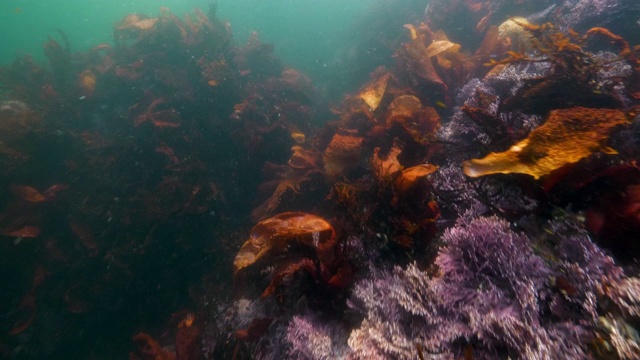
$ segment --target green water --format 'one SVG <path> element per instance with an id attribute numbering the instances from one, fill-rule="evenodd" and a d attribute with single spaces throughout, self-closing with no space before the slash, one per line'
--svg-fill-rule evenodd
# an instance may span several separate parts
<path id="1" fill-rule="evenodd" d="M 242 45 L 253 31 L 258 31 L 262 42 L 274 44 L 276 53 L 288 64 L 306 72 L 322 76 L 323 70 L 338 56 L 337 49 L 355 36 L 352 25 L 371 7 L 374 1 L 313 0 L 226 0 L 219 0 L 218 5 L 218 16 L 229 21 L 233 30 L 235 41 Z M 161 6 L 166 7 L 179 16 L 197 7 L 207 12 L 211 0 L 167 1 L 148 0 L 136 1 L 73 0 L 2 0 L 0 4 L 0 41 L 2 48 L 0 55 L 0 64 L 10 63 L 17 56 L 29 54 L 39 61 L 43 60 L 42 44 L 51 36 L 58 37 L 57 30 L 61 30 L 68 36 L 73 51 L 83 51 L 101 43 L 112 43 L 112 26 L 129 13 L 139 13 L 154 17 L 159 15 Z"/>

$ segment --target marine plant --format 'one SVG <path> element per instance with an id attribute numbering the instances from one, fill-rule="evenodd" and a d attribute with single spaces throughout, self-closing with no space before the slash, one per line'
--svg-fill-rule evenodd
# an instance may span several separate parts
<path id="1" fill-rule="evenodd" d="M 624 23 L 613 31 L 587 19 L 615 17 L 639 5 L 613 0 L 550 1 L 506 0 L 432 0 L 424 13 L 415 13 L 383 40 L 396 52 L 359 87 L 331 109 L 319 109 L 320 92 L 308 76 L 283 64 L 255 32 L 244 45 L 234 45 L 229 23 L 197 10 L 180 18 L 164 7 L 156 17 L 132 14 L 113 26 L 115 46 L 105 44 L 74 54 L 63 32 L 45 43 L 48 68 L 25 56 L 0 69 L 0 202 L 0 249 L 2 270 L 18 288 L 1 293 L 0 302 L 10 308 L 0 318 L 9 333 L 0 339 L 0 355 L 70 358 L 66 345 L 82 326 L 86 352 L 94 354 L 113 345 L 103 341 L 104 324 L 116 325 L 127 339 L 134 335 L 130 359 L 182 359 L 535 358 L 636 358 L 639 350 L 640 292 L 637 233 L 640 228 L 639 48 L 627 43 Z M 385 0 L 388 10 L 405 3 Z"/>
<path id="2" fill-rule="evenodd" d="M 420 352 L 424 357 L 444 358 L 472 356 L 476 358 L 498 358 L 505 357 L 542 358 L 555 357 L 584 358 L 590 355 L 590 343 L 598 337 L 599 311 L 595 299 L 609 295 L 617 301 L 623 299 L 606 290 L 607 284 L 622 284 L 631 279 L 591 242 L 587 234 L 574 224 L 559 222 L 549 224 L 551 230 L 543 247 L 559 257 L 550 258 L 550 253 L 534 249 L 532 240 L 521 233 L 512 231 L 508 223 L 495 217 L 480 218 L 461 221 L 443 234 L 441 247 L 432 269 L 421 269 L 414 264 L 404 268 L 397 267 L 391 272 L 382 271 L 359 283 L 354 290 L 353 307 L 365 314 L 361 326 L 352 331 L 348 342 L 355 358 L 415 358 Z M 625 352 L 620 358 L 633 358 L 633 352 Z M 637 289 L 630 287 L 629 291 L 636 293 Z"/>

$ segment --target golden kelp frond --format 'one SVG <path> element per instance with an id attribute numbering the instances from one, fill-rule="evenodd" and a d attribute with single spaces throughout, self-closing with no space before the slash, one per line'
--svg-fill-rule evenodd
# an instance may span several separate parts
<path id="1" fill-rule="evenodd" d="M 373 112 L 379 105 L 385 93 L 388 81 L 391 75 L 388 73 L 383 74 L 383 75 L 367 84 L 360 92 L 358 96 L 367 104 Z"/>
<path id="2" fill-rule="evenodd" d="M 403 46 L 398 49 L 397 55 L 400 59 L 401 66 L 405 67 L 408 71 L 438 88 L 441 92 L 446 93 L 447 86 L 437 72 L 427 53 L 427 49 L 423 37 L 419 37 L 401 45 Z"/>
<path id="3" fill-rule="evenodd" d="M 159 18 L 149 18 L 143 15 L 137 14 L 130 14 L 114 26 L 115 30 L 135 29 L 142 30 L 148 30 L 154 27 L 157 22 L 158 22 Z"/>
<path id="4" fill-rule="evenodd" d="M 335 134 L 327 148 L 323 156 L 324 166 L 326 173 L 332 178 L 340 176 L 348 169 L 357 166 L 361 159 L 362 147 L 364 138 L 355 136 Z"/>
<path id="5" fill-rule="evenodd" d="M 426 144 L 430 138 L 432 138 L 440 125 L 440 118 L 436 110 L 431 107 L 423 107 L 419 99 L 412 95 L 402 95 L 395 98 L 388 107 L 386 117 L 386 126 L 387 130 L 391 129 L 398 126 L 416 142 L 422 144 Z"/>
<path id="6" fill-rule="evenodd" d="M 532 26 L 526 18 L 520 17 L 515 17 L 507 20 L 498 26 L 499 37 L 510 42 L 512 49 L 526 52 L 532 50 L 532 45 L 533 37 L 529 28 Z"/>
<path id="7" fill-rule="evenodd" d="M 464 58 L 459 52 L 461 47 L 459 44 L 451 42 L 447 40 L 437 40 L 432 43 L 427 47 L 426 52 L 429 57 L 436 56 L 438 63 L 441 67 L 445 69 L 449 69 L 452 67 L 452 63 L 463 62 Z"/>
<path id="8" fill-rule="evenodd" d="M 96 75 L 90 70 L 86 70 L 78 75 L 78 79 L 79 87 L 83 96 L 92 96 L 95 90 L 96 84 Z"/>
<path id="9" fill-rule="evenodd" d="M 602 36 L 608 39 L 619 48 L 619 55 L 632 63 L 636 59 L 628 42 L 623 38 L 602 27 L 594 27 L 582 34 L 570 29 L 567 33 L 559 31 L 552 24 L 534 25 L 529 23 L 525 18 L 511 18 L 500 25 L 499 30 L 500 38 L 510 40 L 513 51 L 508 53 L 509 57 L 501 61 L 494 61 L 490 64 L 497 64 L 524 61 L 540 61 L 540 59 L 529 58 L 523 53 L 534 49 L 549 57 L 543 61 L 550 61 L 554 63 L 563 63 L 561 60 L 574 59 L 580 60 L 580 57 L 587 57 L 591 56 L 583 48 L 594 35 Z M 571 61 L 570 64 L 579 64 L 579 61 Z"/>
<path id="10" fill-rule="evenodd" d="M 289 130 L 290 136 L 295 142 L 299 144 L 303 144 L 305 141 L 305 134 L 298 129 L 294 124 L 289 125 Z"/>
<path id="11" fill-rule="evenodd" d="M 290 149 L 293 153 L 288 162 L 289 166 L 295 169 L 310 169 L 318 167 L 319 158 L 319 154 L 312 150 L 306 149 L 300 146 L 294 146 Z"/>
<path id="12" fill-rule="evenodd" d="M 426 23 L 422 22 L 416 27 L 416 26 L 412 24 L 405 24 L 403 27 L 409 30 L 409 34 L 412 41 L 418 39 L 425 43 L 429 43 L 436 40 L 448 40 L 445 35 L 445 38 L 440 38 L 438 34 L 432 31 Z"/>
<path id="13" fill-rule="evenodd" d="M 398 173 L 402 171 L 402 167 L 397 158 L 402 151 L 400 147 L 395 144 L 393 146 L 385 156 L 380 156 L 380 147 L 375 148 L 371 158 L 370 163 L 373 173 L 380 182 L 383 182 L 391 179 Z"/>
<path id="14" fill-rule="evenodd" d="M 490 60 L 488 65 L 512 64 L 526 62 L 530 63 L 541 62 L 550 64 L 548 75 L 524 80 L 524 85 L 515 94 L 504 99 L 500 105 L 499 112 L 511 111 L 515 110 L 537 114 L 547 114 L 550 110 L 563 108 L 569 105 L 602 108 L 618 108 L 624 106 L 619 95 L 606 83 L 614 79 L 605 81 L 601 78 L 601 70 L 607 70 L 620 60 L 620 65 L 627 61 L 635 70 L 625 81 L 630 94 L 637 92 L 635 84 L 639 83 L 633 78 L 640 73 L 640 63 L 624 39 L 603 28 L 592 28 L 582 35 L 574 31 L 563 32 L 549 24 L 534 26 L 524 24 L 516 20 L 515 24 L 522 27 L 522 30 L 530 35 L 529 44 L 537 55 L 531 55 L 513 46 L 505 59 L 498 61 Z M 593 43 L 595 49 L 591 49 L 589 41 L 593 36 L 604 37 L 612 44 L 619 55 L 618 59 L 604 61 L 590 50 L 602 50 L 602 41 Z"/>
<path id="15" fill-rule="evenodd" d="M 249 238 L 243 245 L 234 259 L 234 274 L 243 269 L 252 265 L 271 254 L 284 251 L 287 245 L 295 243 L 319 250 L 332 246 L 335 234 L 332 226 L 324 219 L 314 215 L 300 212 L 285 212 L 260 222 L 253 227 Z"/>
<path id="16" fill-rule="evenodd" d="M 406 169 L 402 171 L 401 175 L 395 180 L 395 187 L 397 192 L 402 193 L 407 193 L 410 188 L 419 180 L 435 172 L 439 167 L 435 165 L 431 164 L 423 164 L 415 166 Z"/>
<path id="17" fill-rule="evenodd" d="M 387 115 L 386 120 L 388 125 L 393 122 L 398 118 L 409 118 L 411 117 L 422 108 L 421 102 L 416 96 L 410 95 L 402 95 L 395 98 L 387 108 Z"/>
<path id="18" fill-rule="evenodd" d="M 138 14 L 130 14 L 114 25 L 113 31 L 116 44 L 128 39 L 134 39 L 150 33 L 152 32 L 159 20 L 159 18 L 150 18 L 146 16 Z"/>
<path id="19" fill-rule="evenodd" d="M 596 34 L 602 35 L 610 39 L 613 43 L 617 44 L 620 48 L 620 55 L 625 56 L 631 53 L 631 49 L 629 43 L 625 39 L 620 36 L 614 34 L 605 28 L 599 27 L 595 27 L 588 30 L 583 37 L 583 41 L 585 41 L 592 36 Z"/>
<path id="20" fill-rule="evenodd" d="M 513 51 L 507 52 L 509 56 L 501 61 L 490 61 L 489 65 L 509 63 L 524 61 L 540 61 L 542 60 L 529 57 L 525 54 L 534 51 L 534 50 L 549 57 L 550 58 L 542 61 L 547 61 L 555 62 L 565 56 L 575 56 L 575 53 L 582 53 L 582 45 L 586 39 L 573 31 L 569 32 L 568 35 L 556 29 L 549 23 L 538 25 L 532 24 L 525 18 L 515 17 L 507 20 L 498 27 L 499 38 L 507 43 Z"/>
<path id="21" fill-rule="evenodd" d="M 416 27 L 412 24 L 405 24 L 404 27 L 405 28 L 409 30 L 409 32 L 411 40 L 414 40 L 418 38 L 418 33 Z"/>
<path id="22" fill-rule="evenodd" d="M 450 41 L 448 37 L 443 29 L 439 29 L 432 33 L 434 34 L 433 38 L 433 42 L 440 41 Z"/>
<path id="23" fill-rule="evenodd" d="M 429 57 L 435 56 L 441 53 L 448 51 L 453 51 L 457 52 L 460 48 L 459 44 L 451 42 L 447 40 L 438 40 L 430 44 L 426 49 L 426 55 Z"/>
<path id="24" fill-rule="evenodd" d="M 210 19 L 200 10 L 196 8 L 193 14 L 188 13 L 184 15 L 184 21 L 189 28 L 192 34 L 197 34 L 203 29 L 210 31 L 214 31 L 214 26 Z"/>
<path id="25" fill-rule="evenodd" d="M 483 159 L 473 159 L 464 163 L 464 172 L 467 176 L 476 177 L 497 173 L 517 173 L 528 174 L 537 179 L 569 164 L 575 163 L 593 153 L 600 151 L 614 155 L 616 151 L 604 145 L 615 127 L 630 124 L 625 113 L 619 110 L 575 107 L 567 109 L 553 110 L 544 124 L 530 133 L 529 137 L 512 146 L 509 150 L 501 153 L 491 153 Z"/>

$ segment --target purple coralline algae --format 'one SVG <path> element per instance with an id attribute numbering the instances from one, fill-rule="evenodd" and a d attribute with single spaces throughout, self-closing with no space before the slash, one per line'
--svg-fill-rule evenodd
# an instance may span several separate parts
<path id="1" fill-rule="evenodd" d="M 590 241 L 586 233 L 573 225 L 560 222 L 548 224 L 544 229 L 554 234 L 543 240 L 547 244 L 537 244 L 522 233 L 511 230 L 509 223 L 496 217 L 482 217 L 460 223 L 446 231 L 442 237 L 442 246 L 435 262 L 437 269 L 422 270 L 413 265 L 375 274 L 372 279 L 362 281 L 355 288 L 353 306 L 366 314 L 359 328 L 350 333 L 349 342 L 354 358 L 410 359 L 422 354 L 431 358 L 460 358 L 471 351 L 473 358 L 522 358 L 533 359 L 588 358 L 588 343 L 598 338 L 601 325 L 595 299 L 606 296 L 630 317 L 637 317 L 638 296 L 637 279 L 625 277 L 622 269 L 618 267 Z M 631 349 L 638 344 L 626 337 L 627 348 Z M 633 358 L 630 352 L 620 358 Z M 561 255 L 554 258 L 548 250 Z M 620 292 L 614 291 L 618 286 L 625 288 Z"/>

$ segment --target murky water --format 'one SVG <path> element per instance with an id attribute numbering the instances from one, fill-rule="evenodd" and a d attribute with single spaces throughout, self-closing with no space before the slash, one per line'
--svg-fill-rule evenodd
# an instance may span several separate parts
<path id="1" fill-rule="evenodd" d="M 361 0 L 198 0 L 188 1 L 8 0 L 0 2 L 0 359 L 314 359 L 487 358 L 637 358 L 640 293 L 638 232 L 640 228 L 640 69 L 639 4 L 632 0 Z"/>

